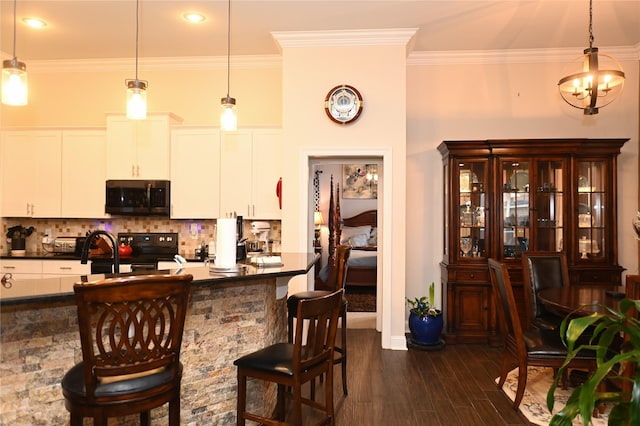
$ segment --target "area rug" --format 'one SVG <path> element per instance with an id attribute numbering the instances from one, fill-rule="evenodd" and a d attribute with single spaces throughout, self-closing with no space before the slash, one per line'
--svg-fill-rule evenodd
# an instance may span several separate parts
<path id="1" fill-rule="evenodd" d="M 347 287 L 345 290 L 345 296 L 347 300 L 347 310 L 350 312 L 376 312 L 376 287 Z"/>
<path id="2" fill-rule="evenodd" d="M 527 383 L 522 401 L 519 407 L 520 411 L 531 423 L 536 425 L 547 426 L 551 419 L 552 415 L 548 410 L 546 403 L 547 393 L 553 380 L 553 370 L 550 368 L 538 367 L 529 367 Z M 513 401 L 517 388 L 518 369 L 517 368 L 509 372 L 505 383 L 502 388 L 505 394 Z M 564 406 L 573 389 L 570 387 L 566 390 L 557 387 L 555 395 L 554 413 L 560 411 Z M 591 425 L 596 426 L 607 426 L 607 412 L 596 418 L 592 418 Z M 582 426 L 581 417 L 577 417 L 572 424 L 578 426 Z M 494 382 L 499 382 L 499 376 Z"/>

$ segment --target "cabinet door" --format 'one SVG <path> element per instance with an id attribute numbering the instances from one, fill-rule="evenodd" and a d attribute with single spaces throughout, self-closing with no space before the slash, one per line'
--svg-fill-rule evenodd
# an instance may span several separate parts
<path id="1" fill-rule="evenodd" d="M 138 127 L 136 123 L 145 121 L 129 120 L 124 116 L 107 116 L 107 138 L 106 155 L 107 179 L 129 179 L 136 178 L 136 148 L 135 144 Z"/>
<path id="2" fill-rule="evenodd" d="M 253 166 L 252 161 L 252 132 L 248 130 L 233 132 L 223 132 L 221 136 L 220 181 L 220 213 L 223 218 L 226 213 L 236 213 L 248 218 L 253 216 L 251 209 L 252 181 Z"/>
<path id="3" fill-rule="evenodd" d="M 19 280 L 30 279 L 38 279 L 42 277 L 42 260 L 24 259 L 25 260 L 3 259 L 0 262 L 0 273 L 3 277 L 6 274 L 10 274 L 14 282 Z"/>
<path id="4" fill-rule="evenodd" d="M 577 208 L 575 212 L 575 216 L 577 243 L 571 252 L 576 253 L 574 261 L 578 263 L 599 263 L 611 258 L 613 254 L 606 252 L 612 244 L 608 241 L 609 234 L 616 231 L 610 227 L 612 222 L 611 214 L 612 210 L 611 201 L 612 197 L 608 191 L 609 173 L 606 161 L 577 161 Z"/>
<path id="5" fill-rule="evenodd" d="M 169 179 L 170 173 L 170 119 L 168 115 L 151 115 L 145 120 L 135 120 L 136 132 L 136 164 L 137 178 L 144 179 L 159 179 L 157 180 Z"/>
<path id="6" fill-rule="evenodd" d="M 167 114 L 160 114 L 156 115 L 148 115 L 147 120 L 128 120 L 126 116 L 116 115 L 107 117 L 107 175 L 109 179 L 168 179 L 170 170 L 169 161 L 171 116 Z"/>
<path id="7" fill-rule="evenodd" d="M 484 285 L 464 285 L 456 284 L 453 289 L 454 293 L 454 304 L 448 308 L 453 309 L 453 314 L 456 333 L 460 342 L 486 342 L 490 326 L 489 316 L 490 310 L 490 294 L 488 286 Z"/>
<path id="8" fill-rule="evenodd" d="M 60 217 L 61 195 L 61 131 L 20 131 L 3 134 L 2 176 L 3 216 L 32 217 L 42 217 L 53 218 Z"/>
<path id="9" fill-rule="evenodd" d="M 35 148 L 31 143 L 31 139 L 27 132 L 2 132 L 2 153 L 1 158 L 2 172 L 2 216 L 7 217 L 26 217 L 31 215 L 31 208 L 32 192 L 35 185 L 35 177 L 29 172 L 30 168 L 27 164 L 29 160 L 27 156 Z"/>
<path id="10" fill-rule="evenodd" d="M 171 142 L 171 218 L 176 219 L 209 219 L 218 218 L 220 214 L 220 132 L 216 129 L 176 129 L 172 131 Z"/>
<path id="11" fill-rule="evenodd" d="M 501 190 L 502 208 L 500 213 L 501 235 L 500 251 L 504 259 L 519 258 L 524 251 L 528 251 L 531 237 L 530 232 L 531 212 L 530 199 L 530 187 L 529 183 L 530 167 L 529 161 L 520 159 L 501 160 L 499 178 L 498 182 Z"/>
<path id="12" fill-rule="evenodd" d="M 552 251 L 559 252 L 563 250 L 566 233 L 566 207 L 568 200 L 565 195 L 566 182 L 568 182 L 566 160 L 539 160 L 534 163 L 535 174 L 532 179 L 531 186 L 531 192 L 533 199 L 533 210 L 531 215 L 532 235 L 529 249 L 533 251 Z"/>
<path id="13" fill-rule="evenodd" d="M 276 193 L 276 186 L 282 174 L 282 134 L 280 130 L 256 130 L 253 135 L 252 158 L 252 205 L 250 217 L 258 219 L 281 219 L 281 211 L 278 197 Z"/>
<path id="14" fill-rule="evenodd" d="M 64 130 L 62 137 L 62 178 L 61 201 L 61 217 L 78 218 L 100 218 L 105 216 L 105 191 L 106 169 L 105 153 L 106 149 L 106 135 L 104 130 Z"/>
<path id="15" fill-rule="evenodd" d="M 455 241 L 459 242 L 457 247 L 453 247 L 455 258 L 463 262 L 486 259 L 489 245 L 488 236 L 488 215 L 486 214 L 488 205 L 487 193 L 488 163 L 484 161 L 461 160 L 457 164 L 457 181 L 453 183 L 456 194 L 454 207 L 459 214 L 459 220 L 454 220 Z"/>

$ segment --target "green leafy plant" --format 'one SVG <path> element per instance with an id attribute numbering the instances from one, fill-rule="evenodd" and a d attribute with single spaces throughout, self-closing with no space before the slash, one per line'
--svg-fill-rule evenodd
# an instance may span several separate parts
<path id="1" fill-rule="evenodd" d="M 555 390 L 571 360 L 582 350 L 592 350 L 596 353 L 597 368 L 584 383 L 573 390 L 564 408 L 553 416 L 549 426 L 570 426 L 574 418 L 580 414 L 584 426 L 589 424 L 597 403 L 602 402 L 613 404 L 608 421 L 608 425 L 640 425 L 640 373 L 633 377 L 626 376 L 624 370 L 631 365 L 638 367 L 640 360 L 640 323 L 636 317 L 624 315 L 631 309 L 640 310 L 640 300 L 623 299 L 620 303 L 620 312 L 607 308 L 609 314 L 595 313 L 589 316 L 571 319 L 565 318 L 561 324 L 560 333 L 568 349 L 568 354 L 564 363 L 557 373 L 547 395 L 547 405 L 550 411 L 553 411 Z M 620 390 L 602 391 L 598 387 L 604 379 L 610 379 L 620 383 L 629 382 L 632 388 L 631 393 Z M 587 329 L 591 335 L 586 344 L 577 343 Z M 621 345 L 618 336 L 622 333 L 626 338 Z"/>
<path id="2" fill-rule="evenodd" d="M 427 301 L 427 296 L 423 296 L 419 298 L 410 299 L 406 299 L 411 311 L 417 315 L 422 316 L 430 316 L 435 317 L 441 314 L 441 310 L 437 309 L 435 306 L 435 284 L 436 283 L 432 282 L 429 287 L 429 295 Z"/>

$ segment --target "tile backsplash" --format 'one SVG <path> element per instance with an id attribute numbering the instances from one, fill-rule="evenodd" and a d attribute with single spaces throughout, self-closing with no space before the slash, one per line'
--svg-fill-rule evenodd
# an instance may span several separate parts
<path id="1" fill-rule="evenodd" d="M 26 240 L 26 251 L 32 253 L 44 253 L 41 242 L 47 232 L 52 237 L 71 237 L 84 236 L 89 231 L 104 229 L 116 235 L 122 232 L 174 232 L 179 234 L 179 253 L 183 256 L 189 258 L 194 257 L 196 248 L 200 246 L 202 240 L 206 244 L 216 238 L 216 220 L 175 220 L 160 218 L 138 217 L 119 217 L 107 219 L 42 219 L 20 218 L 1 218 L 2 233 L 5 237 L 0 239 L 0 254 L 5 255 L 10 253 L 11 243 L 6 236 L 9 228 L 20 225 L 26 228 L 32 226 L 36 229 Z M 269 221 L 271 225 L 269 239 L 279 243 L 281 239 L 281 221 Z M 251 220 L 244 220 L 243 235 L 251 240 L 253 236 L 250 232 Z"/>

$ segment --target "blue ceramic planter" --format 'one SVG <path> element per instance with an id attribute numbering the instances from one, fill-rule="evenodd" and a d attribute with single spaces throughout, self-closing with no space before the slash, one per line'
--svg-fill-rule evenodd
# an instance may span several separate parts
<path id="1" fill-rule="evenodd" d="M 409 317 L 409 328 L 411 332 L 413 342 L 422 345 L 433 345 L 439 343 L 441 334 L 443 327 L 443 317 L 441 313 L 436 316 L 420 316 L 411 311 Z"/>

